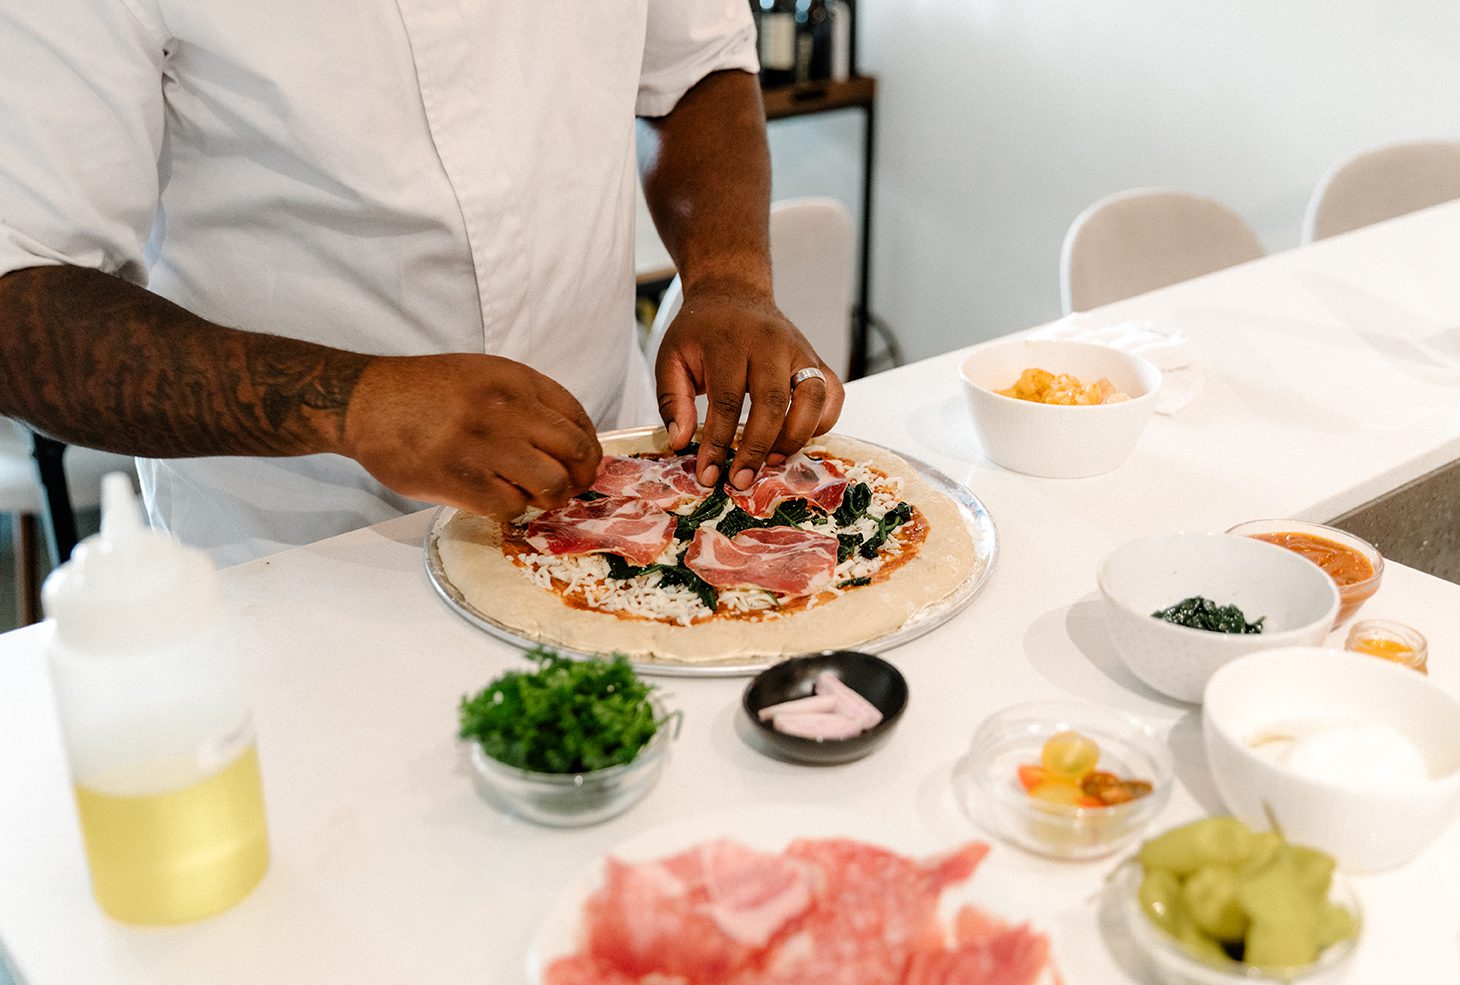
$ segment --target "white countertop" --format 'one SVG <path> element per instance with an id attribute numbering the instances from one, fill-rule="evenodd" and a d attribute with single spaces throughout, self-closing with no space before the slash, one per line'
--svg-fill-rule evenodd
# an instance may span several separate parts
<path id="1" fill-rule="evenodd" d="M 892 847 L 924 852 L 989 837 L 966 820 L 949 778 L 978 721 L 996 709 L 1025 699 L 1077 697 L 1139 713 L 1170 734 L 1180 783 L 1153 830 L 1222 809 L 1203 764 L 1198 711 L 1145 690 L 1114 659 L 1094 602 L 1094 565 L 1112 546 L 1152 531 L 1223 529 L 1240 520 L 1271 516 L 1329 518 L 1460 455 L 1460 202 L 1111 306 L 1091 316 L 1099 322 L 1141 318 L 1185 331 L 1197 345 L 1207 381 L 1198 399 L 1176 417 L 1155 417 L 1130 462 L 1106 477 L 1047 481 L 1006 472 L 982 460 L 963 409 L 955 352 L 851 385 L 839 430 L 901 449 L 968 483 L 999 526 L 999 560 L 986 590 L 952 622 L 890 654 L 910 681 L 911 707 L 890 743 L 866 760 L 836 768 L 803 768 L 763 758 L 740 739 L 733 724 L 743 680 L 665 680 L 686 721 L 664 777 L 645 801 L 613 822 L 582 830 L 544 830 L 503 815 L 476 797 L 454 737 L 457 700 L 516 662 L 515 652 L 457 618 L 437 599 L 424 574 L 421 543 L 430 514 L 414 515 L 228 570 L 223 586 L 242 627 L 245 672 L 256 710 L 273 852 L 271 870 L 255 893 L 232 911 L 188 928 L 140 931 L 109 922 L 92 903 L 41 652 L 43 626 L 0 635 L 0 937 L 28 985 L 431 982 L 512 985 L 520 980 L 529 937 L 556 897 L 615 844 L 656 825 L 779 803 L 793 819 L 815 804 L 864 813 Z M 1395 872 L 1356 878 L 1367 924 L 1348 982 L 1460 982 L 1460 824 L 1416 861 Z M 1080 864 L 1051 862 L 999 843 L 973 880 L 980 902 L 1050 933 L 1064 979 L 1073 985 L 1144 980 L 1091 900 L 1116 859 Z M 1392 563 L 1364 615 L 1396 617 L 1429 636 L 1432 677 L 1460 694 L 1460 588 Z"/>

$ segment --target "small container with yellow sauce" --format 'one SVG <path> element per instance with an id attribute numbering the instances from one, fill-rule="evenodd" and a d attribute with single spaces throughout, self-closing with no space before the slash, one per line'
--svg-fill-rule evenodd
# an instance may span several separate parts
<path id="1" fill-rule="evenodd" d="M 1424 636 L 1410 627 L 1394 621 L 1377 619 L 1359 621 L 1350 628 L 1345 644 L 1346 649 L 1382 658 L 1427 674 L 1427 643 Z"/>

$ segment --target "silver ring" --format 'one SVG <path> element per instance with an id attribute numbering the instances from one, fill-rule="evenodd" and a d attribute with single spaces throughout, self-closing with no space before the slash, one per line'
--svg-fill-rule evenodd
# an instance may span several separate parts
<path id="1" fill-rule="evenodd" d="M 793 374 L 790 379 L 790 388 L 793 392 L 801 383 L 811 379 L 816 379 L 820 380 L 825 384 L 826 378 L 822 371 L 817 367 L 812 366 L 800 369 Z"/>

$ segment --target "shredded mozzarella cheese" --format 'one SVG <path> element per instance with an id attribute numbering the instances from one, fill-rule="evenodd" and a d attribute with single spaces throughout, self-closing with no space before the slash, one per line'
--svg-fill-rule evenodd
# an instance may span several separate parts
<path id="1" fill-rule="evenodd" d="M 593 609 L 686 626 L 709 613 L 694 591 L 684 586 L 660 586 L 661 573 L 652 572 L 625 579 L 610 579 L 608 562 L 601 554 L 553 555 L 526 552 L 513 558 L 531 581 L 538 586 L 578 599 Z M 845 593 L 840 585 L 849 580 L 874 577 L 890 557 L 900 555 L 905 546 L 901 536 L 907 528 L 905 524 L 893 531 L 875 558 L 863 558 L 858 552 L 836 566 L 831 585 L 818 595 L 805 599 L 804 608 L 809 609 Z M 837 458 L 852 486 L 863 482 L 872 490 L 869 512 L 881 516 L 901 502 L 902 480 L 886 476 L 866 465 L 849 463 Z M 725 611 L 767 619 L 780 618 L 778 611 L 783 601 L 775 593 L 759 588 L 726 588 L 716 593 Z M 865 516 L 849 526 L 838 527 L 834 520 L 817 524 L 809 520 L 798 525 L 802 529 L 832 535 L 855 534 L 865 541 L 878 531 L 877 521 Z M 656 564 L 675 565 L 686 544 L 673 539 L 656 560 Z M 701 525 L 714 530 L 734 506 L 728 503 L 720 515 Z M 692 504 L 676 515 L 686 515 L 699 504 Z"/>

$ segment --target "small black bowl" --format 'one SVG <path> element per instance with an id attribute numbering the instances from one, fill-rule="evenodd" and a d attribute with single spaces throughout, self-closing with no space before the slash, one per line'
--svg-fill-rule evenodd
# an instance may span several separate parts
<path id="1" fill-rule="evenodd" d="M 742 705 L 749 720 L 748 741 L 766 755 L 798 762 L 828 765 L 850 762 L 868 755 L 888 738 L 906 708 L 909 692 L 904 676 L 891 664 L 873 655 L 856 651 L 839 650 L 788 659 L 765 670 L 752 679 L 743 694 Z M 847 739 L 818 740 L 784 734 L 759 719 L 758 711 L 771 705 L 812 695 L 816 677 L 828 669 L 879 709 L 884 717 L 875 727 Z"/>

